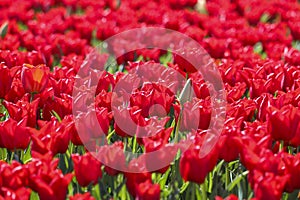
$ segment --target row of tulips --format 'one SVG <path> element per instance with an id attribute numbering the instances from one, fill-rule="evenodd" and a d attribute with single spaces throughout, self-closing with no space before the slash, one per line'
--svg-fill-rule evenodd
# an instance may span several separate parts
<path id="1" fill-rule="evenodd" d="M 300 189 L 300 107 L 300 4 L 295 0 L 253 0 L 249 1 L 235 0 L 209 0 L 203 5 L 195 0 L 155 0 L 151 1 L 109 0 L 39 0 L 21 1 L 0 0 L 0 99 L 0 199 L 40 199 L 58 200 L 67 198 L 71 200 L 114 199 L 228 199 L 296 199 Z M 202 158 L 199 153 L 210 132 L 213 108 L 208 85 L 200 73 L 189 63 L 176 54 L 159 49 L 140 49 L 118 57 L 116 66 L 109 67 L 100 74 L 89 74 L 94 77 L 99 77 L 93 104 L 97 118 L 93 119 L 92 113 L 88 112 L 78 118 L 73 116 L 72 103 L 78 99 L 73 96 L 74 83 L 86 56 L 101 42 L 122 31 L 146 26 L 161 27 L 181 32 L 197 41 L 211 56 L 221 75 L 226 93 L 226 119 L 217 143 L 212 150 Z M 171 89 L 163 86 L 157 81 L 144 83 L 130 94 L 128 107 L 115 112 L 113 88 L 122 80 L 128 81 L 127 85 L 135 83 L 126 79 L 129 70 L 142 69 L 142 65 L 153 66 L 159 62 L 168 69 L 175 70 L 191 83 L 195 97 L 184 103 Z M 111 44 L 110 53 L 119 54 L 133 42 L 124 40 Z M 102 134 L 93 132 L 95 123 L 99 124 L 108 143 L 101 146 L 94 145 Z M 152 127 L 142 131 L 132 126 L 124 130 L 129 117 L 138 125 Z M 129 150 L 142 155 L 129 161 L 125 151 Z M 83 122 L 87 124 L 86 135 L 80 135 L 77 130 Z M 150 75 L 156 81 L 165 71 L 157 71 Z M 155 170 L 149 170 L 157 163 L 167 162 L 165 166 Z M 151 159 L 145 155 L 159 150 L 159 156 Z M 108 59 L 109 53 L 101 53 L 101 58 Z M 185 55 L 192 57 L 197 52 L 189 51 Z M 183 138 L 178 138 L 178 133 L 185 133 Z M 181 139 L 177 144 L 170 141 Z M 90 142 L 93 149 L 86 148 Z M 165 38 L 171 41 L 177 38 Z M 187 141 L 193 142 L 187 146 Z"/>

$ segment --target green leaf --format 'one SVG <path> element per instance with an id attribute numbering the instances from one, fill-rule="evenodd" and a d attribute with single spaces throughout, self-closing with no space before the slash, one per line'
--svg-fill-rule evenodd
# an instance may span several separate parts
<path id="1" fill-rule="evenodd" d="M 121 189 L 118 196 L 119 196 L 119 199 L 124 200 L 130 199 L 129 195 L 126 189 L 126 185 L 124 184 Z"/>
<path id="2" fill-rule="evenodd" d="M 260 20 L 261 21 L 259 22 L 266 23 L 270 20 L 271 16 L 267 13 L 265 13 L 261 16 Z"/>
<path id="3" fill-rule="evenodd" d="M 9 118 L 9 114 L 8 111 L 4 105 L 0 102 L 0 113 L 2 114 L 2 118 L 1 116 L 0 121 L 4 121 L 8 119 Z"/>
<path id="4" fill-rule="evenodd" d="M 261 55 L 262 60 L 263 59 L 266 59 L 267 57 L 266 51 L 265 53 L 264 51 Z"/>
<path id="5" fill-rule="evenodd" d="M 263 51 L 263 47 L 261 42 L 257 42 L 254 46 L 254 52 L 258 54 L 261 54 Z"/>
<path id="6" fill-rule="evenodd" d="M 229 163 L 228 164 L 229 168 L 234 167 L 232 166 L 236 164 L 239 163 L 239 160 L 234 160 L 236 161 L 233 161 Z"/>
<path id="7" fill-rule="evenodd" d="M 253 47 L 255 49 L 253 51 L 261 56 L 262 59 L 266 59 L 267 57 L 266 51 L 265 53 L 263 50 L 263 46 L 261 42 L 256 43 Z"/>
<path id="8" fill-rule="evenodd" d="M 80 7 L 77 7 L 76 12 L 75 10 L 75 14 L 80 15 L 84 15 L 85 14 L 84 10 Z"/>
<path id="9" fill-rule="evenodd" d="M 300 199 L 299 198 L 299 194 L 300 190 L 297 190 L 293 191 L 294 192 L 288 194 L 288 200 Z"/>
<path id="10" fill-rule="evenodd" d="M 213 175 L 218 174 L 219 174 L 222 167 L 225 162 L 224 160 L 221 160 L 214 169 L 213 171 Z"/>
<path id="11" fill-rule="evenodd" d="M 97 39 L 97 33 L 95 29 L 92 33 L 91 45 L 94 47 L 98 47 L 102 42 L 102 41 Z"/>
<path id="12" fill-rule="evenodd" d="M 195 10 L 202 14 L 208 14 L 208 12 L 206 8 L 206 1 L 204 0 L 198 0 L 196 6 L 195 5 Z"/>
<path id="13" fill-rule="evenodd" d="M 249 172 L 250 171 L 246 171 L 242 173 L 235 178 L 228 186 L 228 191 L 230 191 L 244 178 Z"/>
<path id="14" fill-rule="evenodd" d="M 141 55 L 135 60 L 138 61 L 145 61 L 144 57 Z"/>
<path id="15" fill-rule="evenodd" d="M 198 188 L 197 186 L 196 191 L 196 199 L 202 199 L 202 197 L 199 189 Z"/>
<path id="16" fill-rule="evenodd" d="M 92 195 L 97 199 L 101 199 L 100 193 L 100 189 L 98 184 L 97 184 L 93 187 L 92 191 Z"/>
<path id="17" fill-rule="evenodd" d="M 0 160 L 6 160 L 7 158 L 7 149 L 5 148 L 0 148 Z"/>
<path id="18" fill-rule="evenodd" d="M 69 165 L 68 167 L 69 164 L 65 154 L 60 154 L 58 155 L 59 161 L 59 165 L 58 163 L 59 170 L 60 168 L 63 173 L 64 174 L 68 173 L 68 169 Z"/>
<path id="19" fill-rule="evenodd" d="M 292 47 L 300 51 L 300 41 L 297 40 L 295 41 L 292 42 Z"/>
<path id="20" fill-rule="evenodd" d="M 173 56 L 171 52 L 169 50 L 166 54 L 162 55 L 159 59 L 161 64 L 164 64 L 162 65 L 167 66 L 167 64 L 173 61 Z"/>
<path id="21" fill-rule="evenodd" d="M 104 66 L 105 70 L 110 73 L 113 74 L 117 71 L 118 71 L 118 65 L 114 57 L 113 56 L 109 56 Z"/>
<path id="22" fill-rule="evenodd" d="M 28 50 L 24 47 L 21 47 L 21 45 L 18 49 L 18 51 L 26 52 Z"/>
<path id="23" fill-rule="evenodd" d="M 29 145 L 27 149 L 24 151 L 24 156 L 23 154 L 22 160 L 24 164 L 28 163 L 31 159 L 31 146 Z"/>
<path id="24" fill-rule="evenodd" d="M 158 181 L 159 184 L 161 189 L 165 187 L 167 181 L 171 170 L 171 168 L 169 168 L 161 177 Z"/>
<path id="25" fill-rule="evenodd" d="M 22 30 L 28 30 L 28 29 L 27 25 L 22 22 L 19 21 L 17 24 L 19 29 Z"/>
<path id="26" fill-rule="evenodd" d="M 169 168 L 160 178 L 158 181 L 158 183 L 161 189 L 164 188 L 167 182 L 169 175 L 171 171 L 171 168 Z"/>
<path id="27" fill-rule="evenodd" d="M 40 199 L 37 193 L 32 191 L 30 196 L 30 200 L 39 200 Z"/>
<path id="28" fill-rule="evenodd" d="M 190 183 L 191 182 L 185 182 L 180 189 L 180 193 L 182 194 L 188 187 Z"/>
<path id="29" fill-rule="evenodd" d="M 3 39 L 6 35 L 8 30 L 8 21 L 7 21 L 3 23 L 0 28 L 0 34 Z"/>
<path id="30" fill-rule="evenodd" d="M 186 82 L 184 87 L 179 96 L 179 100 L 182 105 L 186 102 L 191 100 L 192 94 L 192 88 L 191 79 L 188 79 L 187 82 Z"/>
<path id="31" fill-rule="evenodd" d="M 52 115 L 59 120 L 57 121 L 60 122 L 62 121 L 60 116 L 57 114 L 59 113 L 57 113 L 53 110 L 50 112 L 51 114 Z"/>

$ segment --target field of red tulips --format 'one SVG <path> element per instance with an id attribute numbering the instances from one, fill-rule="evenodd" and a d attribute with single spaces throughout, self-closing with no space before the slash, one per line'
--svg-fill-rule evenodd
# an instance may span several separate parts
<path id="1" fill-rule="evenodd" d="M 0 0 L 0 199 L 17 200 L 61 200 L 126 199 L 149 200 L 163 199 L 268 200 L 294 200 L 300 197 L 300 2 L 296 0 L 134 0 Z M 170 34 L 164 36 L 163 29 Z M 195 48 L 198 44 L 204 49 Z"/>

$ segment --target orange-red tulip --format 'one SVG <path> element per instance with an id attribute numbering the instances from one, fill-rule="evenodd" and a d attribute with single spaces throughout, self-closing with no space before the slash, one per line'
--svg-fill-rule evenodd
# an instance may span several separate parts
<path id="1" fill-rule="evenodd" d="M 49 68 L 42 64 L 40 65 L 35 66 L 28 64 L 23 64 L 23 66 L 21 76 L 22 83 L 25 90 L 26 91 L 30 93 L 39 93 L 43 91 L 47 85 L 49 77 Z"/>

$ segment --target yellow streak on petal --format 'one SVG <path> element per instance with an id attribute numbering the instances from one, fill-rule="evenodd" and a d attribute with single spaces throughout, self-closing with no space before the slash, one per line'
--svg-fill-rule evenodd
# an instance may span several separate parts
<path id="1" fill-rule="evenodd" d="M 25 64 L 22 65 L 25 66 L 28 68 L 34 68 L 34 66 L 30 64 L 25 63 Z"/>
<path id="2" fill-rule="evenodd" d="M 33 77 L 34 81 L 38 82 L 39 83 L 40 83 L 44 75 L 44 71 L 41 69 L 35 69 L 33 72 Z"/>

